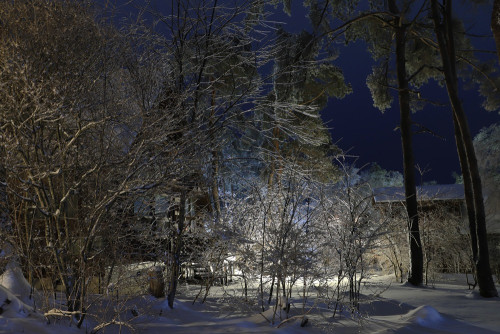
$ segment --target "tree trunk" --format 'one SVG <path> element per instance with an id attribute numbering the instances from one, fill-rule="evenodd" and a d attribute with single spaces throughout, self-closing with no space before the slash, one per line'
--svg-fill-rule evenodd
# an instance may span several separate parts
<path id="1" fill-rule="evenodd" d="M 467 185 L 467 190 L 465 195 L 470 197 L 472 192 L 472 199 L 468 199 L 474 204 L 474 218 L 475 222 L 468 224 L 471 228 L 475 227 L 475 230 L 470 231 L 472 243 L 474 236 L 477 236 L 477 245 L 472 244 L 472 247 L 477 249 L 477 257 L 475 263 L 479 289 L 481 296 L 486 297 L 493 297 L 498 295 L 492 276 L 489 261 L 489 254 L 487 241 L 486 222 L 481 182 L 471 134 L 469 128 L 466 116 L 458 94 L 458 83 L 455 65 L 456 61 L 454 39 L 451 19 L 452 11 L 452 1 L 444 1 L 442 16 L 442 23 L 439 8 L 439 4 L 437 0 L 432 0 L 432 13 L 435 27 L 435 31 L 439 47 L 442 60 L 447 90 L 452 109 L 455 126 L 459 128 L 456 131 L 460 138 L 457 142 L 457 148 L 460 153 L 462 173 L 464 176 L 464 185 L 466 181 L 472 185 Z M 472 214 L 470 214 L 468 219 L 472 219 Z M 464 157 L 466 162 L 461 162 Z"/>
<path id="2" fill-rule="evenodd" d="M 470 173 L 462 173 L 463 177 L 464 190 L 468 219 L 469 223 L 470 239 L 473 263 L 475 264 L 478 259 L 478 240 L 477 242 L 476 224 L 473 189 Z M 460 132 L 460 128 L 457 119 L 454 114 L 453 118 L 454 124 L 454 132 L 459 160 L 462 171 L 466 171 L 469 169 L 465 149 Z M 475 278 L 477 276 L 476 268 L 473 268 Z"/>
<path id="3" fill-rule="evenodd" d="M 211 151 L 212 161 L 212 190 L 211 188 L 212 195 L 213 207 L 215 214 L 217 224 L 218 223 L 222 215 L 220 200 L 218 184 L 219 172 L 219 153 L 218 149 L 214 149 Z M 211 111 L 209 123 L 211 134 L 212 132 L 211 138 L 213 141 L 212 145 L 216 146 L 215 133 L 215 112 L 216 106 L 215 95 L 215 87 L 212 91 L 211 106 L 212 110 Z M 214 80 L 211 78 L 211 82 Z"/>
<path id="4" fill-rule="evenodd" d="M 7 194 L 7 173 L 4 164 L 5 158 L 4 160 L 5 155 L 4 154 L 5 150 L 3 146 L 0 146 L 0 158 L 2 162 L 0 164 L 0 228 L 4 231 L 10 225 L 9 222 L 8 195 Z M 0 245 L 0 247 L 4 247 L 4 245 Z"/>
<path id="5" fill-rule="evenodd" d="M 400 126 L 403 155 L 403 165 L 405 189 L 406 206 L 408 217 L 408 221 L 410 252 L 410 272 L 407 281 L 413 285 L 420 285 L 423 281 L 423 256 L 419 229 L 418 210 L 413 152 L 412 145 L 410 96 L 408 86 L 408 80 L 406 70 L 406 57 L 405 53 L 406 35 L 406 28 L 403 24 L 403 18 L 398 16 L 395 21 L 396 45 L 396 61 L 398 85 L 398 93 L 400 109 Z M 389 0 L 390 11 L 395 15 L 400 15 L 394 0 Z"/>
<path id="6" fill-rule="evenodd" d="M 216 149 L 211 152 L 212 158 L 212 193 L 212 197 L 215 214 L 216 220 L 218 223 L 221 218 L 222 213 L 221 208 L 219 192 L 218 184 L 219 172 L 219 153 Z"/>
<path id="7" fill-rule="evenodd" d="M 495 41 L 497 52 L 498 57 L 500 63 L 500 0 L 494 0 L 491 19 L 491 30 L 492 30 Z"/>
<path id="8" fill-rule="evenodd" d="M 268 303 L 270 306 L 272 299 L 273 295 L 273 291 L 275 282 L 275 276 L 273 273 L 272 280 L 270 288 Z"/>
<path id="9" fill-rule="evenodd" d="M 170 277 L 169 288 L 167 298 L 168 302 L 168 306 L 173 309 L 177 286 L 178 280 L 178 275 L 180 267 L 180 260 L 182 245 L 182 236 L 184 228 L 185 216 L 186 195 L 186 191 L 182 189 L 180 200 L 180 208 L 178 220 L 178 227 L 176 232 L 175 230 L 175 245 L 173 255 L 170 271 Z"/>

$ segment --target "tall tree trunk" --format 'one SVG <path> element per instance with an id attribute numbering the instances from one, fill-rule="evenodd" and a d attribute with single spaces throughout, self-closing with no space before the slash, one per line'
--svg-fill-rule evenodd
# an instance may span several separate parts
<path id="1" fill-rule="evenodd" d="M 168 302 L 168 306 L 173 310 L 176 292 L 178 281 L 178 275 L 180 267 L 180 261 L 182 245 L 182 239 L 184 227 L 185 217 L 186 195 L 186 191 L 183 189 L 181 193 L 180 202 L 180 208 L 178 220 L 178 226 L 177 230 L 175 234 L 175 243 L 170 273 L 171 273 L 167 298 Z"/>
<path id="2" fill-rule="evenodd" d="M 212 183 L 211 190 L 212 194 L 213 208 L 215 212 L 216 218 L 216 222 L 219 222 L 222 214 L 220 200 L 218 184 L 219 174 L 219 164 L 220 160 L 218 148 L 216 148 L 211 151 L 212 161 Z M 216 147 L 215 132 L 215 115 L 216 103 L 215 99 L 216 95 L 215 89 L 214 87 L 212 91 L 211 104 L 211 111 L 209 123 L 211 133 L 212 145 Z M 213 82 L 213 78 L 211 78 L 211 82 Z"/>
<path id="3" fill-rule="evenodd" d="M 7 189 L 7 172 L 5 166 L 5 149 L 3 145 L 0 145 L 0 229 L 3 233 L 10 232 L 11 228 L 11 223 L 10 219 L 8 198 Z M 4 257 L 11 255 L 14 250 L 8 242 L 4 239 L 0 244 L 0 250 L 5 254 Z M 4 272 L 5 267 L 0 268 L 0 272 Z M 4 258 L 0 260 L 6 260 Z M 29 248 L 27 243 L 27 248 Z M 6 264 L 11 261 L 10 260 Z M 30 282 L 31 285 L 31 279 Z"/>
<path id="4" fill-rule="evenodd" d="M 3 230 L 7 229 L 10 224 L 8 204 L 7 185 L 7 174 L 5 166 L 5 149 L 2 144 L 0 147 L 0 160 L 1 158 L 0 167 L 0 228 Z M 0 245 L 0 247 L 4 248 L 4 245 Z"/>
<path id="5" fill-rule="evenodd" d="M 476 272 L 480 294 L 484 297 L 493 297 L 498 295 L 492 276 L 489 260 L 489 254 L 487 241 L 486 222 L 481 181 L 472 139 L 464 110 L 458 94 L 458 83 L 455 63 L 456 59 L 453 31 L 451 19 L 452 13 L 452 0 L 444 0 L 442 7 L 437 0 L 431 1 L 435 31 L 442 60 L 447 90 L 452 109 L 455 126 L 459 128 L 457 132 L 461 140 L 457 140 L 457 148 L 460 153 L 462 173 L 464 175 L 464 182 L 471 183 L 467 185 L 466 196 L 470 197 L 472 192 L 472 200 L 468 199 L 474 204 L 474 223 L 469 223 L 470 227 L 476 229 L 470 231 L 472 243 L 475 235 L 477 238 L 477 245 L 472 244 L 472 247 L 477 249 L 477 259 L 475 259 Z M 444 9 L 440 15 L 439 8 Z M 465 157 L 465 162 L 461 161 Z M 466 173 L 469 177 L 465 177 Z M 471 219 L 472 215 L 468 217 Z"/>
<path id="6" fill-rule="evenodd" d="M 412 145 L 410 96 L 408 86 L 408 80 L 406 70 L 406 56 L 405 52 L 406 36 L 406 27 L 403 23 L 403 18 L 401 17 L 394 0 L 389 0 L 389 10 L 397 17 L 395 21 L 396 55 L 396 60 L 398 87 L 398 94 L 400 110 L 400 126 L 403 156 L 403 164 L 406 204 L 408 219 L 409 240 L 410 248 L 410 270 L 408 282 L 414 285 L 420 285 L 423 281 L 423 255 L 419 227 L 418 210 L 413 152 Z"/>
<path id="7" fill-rule="evenodd" d="M 469 226 L 472 255 L 472 259 L 474 264 L 477 262 L 478 256 L 478 246 L 476 228 L 476 216 L 474 203 L 474 199 L 471 176 L 469 173 L 463 173 L 464 192 L 466 204 Z M 465 151 L 465 147 L 463 143 L 457 118 L 453 115 L 455 137 L 458 155 L 461 168 L 462 171 L 468 170 L 467 156 Z M 474 267 L 474 277 L 478 276 Z"/>
<path id="8" fill-rule="evenodd" d="M 500 0 L 494 0 L 491 19 L 491 30 L 492 30 L 495 41 L 497 52 L 498 57 L 500 63 Z"/>
<path id="9" fill-rule="evenodd" d="M 270 189 L 273 185 L 276 177 L 279 185 L 280 179 L 280 172 L 282 168 L 280 160 L 280 144 L 279 139 L 280 131 L 277 123 L 273 129 L 273 135 L 272 142 L 273 152 L 271 155 L 271 164 L 270 171 L 268 179 L 268 185 Z"/>
<path id="10" fill-rule="evenodd" d="M 219 153 L 217 150 L 212 150 L 211 154 L 212 156 L 212 184 L 211 188 L 212 196 L 213 206 L 215 213 L 216 222 L 220 221 L 222 213 L 220 199 L 218 178 L 219 180 L 219 160 L 220 162 Z"/>

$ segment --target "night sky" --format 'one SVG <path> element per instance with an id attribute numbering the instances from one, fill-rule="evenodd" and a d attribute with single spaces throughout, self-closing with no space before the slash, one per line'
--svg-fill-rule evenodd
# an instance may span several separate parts
<path id="1" fill-rule="evenodd" d="M 399 111 L 397 97 L 395 97 L 392 108 L 382 113 L 373 106 L 373 102 L 365 82 L 367 75 L 371 73 L 372 61 L 362 42 L 356 42 L 340 49 L 340 57 L 334 63 L 342 68 L 347 82 L 352 85 L 353 93 L 341 100 L 331 99 L 327 107 L 321 114 L 331 131 L 333 142 L 349 154 L 356 157 L 356 166 L 360 167 L 376 162 L 385 169 L 402 171 L 402 158 L 400 132 L 394 129 L 399 126 Z M 461 173 L 455 145 L 450 107 L 427 107 L 412 116 L 414 121 L 434 131 L 439 137 L 428 134 L 419 134 L 412 137 L 416 164 L 425 172 L 422 177 L 417 173 L 417 183 L 433 181 L 440 183 L 454 183 L 453 172 Z M 467 1 L 455 1 L 455 10 L 471 33 L 492 36 L 489 25 L 492 5 L 473 6 Z M 499 112 L 487 112 L 481 106 L 482 100 L 474 90 L 462 91 L 462 98 L 469 122 L 472 135 L 475 136 L 481 128 L 500 121 Z M 292 32 L 311 29 L 302 0 L 294 0 L 292 4 L 292 17 L 285 15 L 280 7 L 276 8 L 271 18 L 276 21 L 283 22 L 285 30 Z M 423 96 L 431 96 L 444 104 L 449 104 L 445 89 L 434 83 L 423 89 Z M 474 41 L 476 48 L 494 51 L 495 47 L 492 37 L 478 39 Z M 152 1 L 153 6 L 158 5 L 162 7 L 165 3 Z M 497 57 L 490 53 L 487 57 Z"/>
<path id="2" fill-rule="evenodd" d="M 357 158 L 356 165 L 361 167 L 375 161 L 385 169 L 402 171 L 401 139 L 399 130 L 395 130 L 399 125 L 399 112 L 397 96 L 395 97 L 392 108 L 382 113 L 374 107 L 370 92 L 366 85 L 366 76 L 371 73 L 372 61 L 363 42 L 356 42 L 340 49 L 340 56 L 336 63 L 343 70 L 346 80 L 353 86 L 353 93 L 341 100 L 331 99 L 326 109 L 322 111 L 322 116 L 331 130 L 332 140 L 342 149 Z M 417 183 L 433 181 L 440 183 L 454 183 L 453 172 L 461 173 L 455 143 L 453 125 L 450 108 L 428 106 L 412 115 L 413 121 L 421 124 L 436 133 L 439 137 L 427 133 L 414 135 L 413 140 L 415 162 L 424 172 L 423 177 L 417 172 Z M 462 90 L 462 100 L 469 119 L 469 124 L 472 135 L 475 136 L 481 128 L 500 121 L 499 112 L 487 112 L 481 106 L 482 100 L 474 90 Z M 464 19 L 465 25 L 471 33 L 482 35 L 491 35 L 489 24 L 491 12 L 491 5 L 473 6 L 457 1 L 455 7 L 458 16 Z M 297 32 L 303 29 L 310 29 L 306 10 L 302 5 L 302 1 L 293 1 L 292 19 L 278 13 L 278 18 L 286 22 L 285 29 Z M 449 103 L 445 88 L 433 83 L 422 90 L 424 96 L 438 100 L 445 105 Z M 493 37 L 474 40 L 475 47 L 492 51 L 495 50 Z M 488 54 L 490 58 L 496 55 Z"/>
<path id="3" fill-rule="evenodd" d="M 378 109 L 374 108 L 370 93 L 365 83 L 366 75 L 371 72 L 371 62 L 370 57 L 365 50 L 361 42 L 346 49 L 342 52 L 339 64 L 343 69 L 347 80 L 352 84 L 354 93 L 341 100 L 331 100 L 323 115 L 324 120 L 329 122 L 333 139 L 343 150 L 347 150 L 351 154 L 359 157 L 356 164 L 360 167 L 371 162 L 377 162 L 385 169 L 402 171 L 402 160 L 400 130 L 395 130 L 399 125 L 399 110 L 396 97 L 393 103 L 393 107 L 382 114 Z M 436 133 L 439 137 L 426 133 L 418 134 L 413 137 L 413 142 L 415 157 L 415 162 L 421 169 L 426 171 L 422 177 L 417 173 L 417 182 L 437 181 L 439 183 L 453 183 L 452 171 L 460 173 L 460 168 L 455 143 L 453 126 L 450 108 L 428 106 L 422 110 L 412 115 L 413 121 L 421 124 Z M 500 115 L 496 112 L 487 112 L 481 106 L 482 100 L 474 90 L 462 91 L 462 100 L 469 119 L 469 126 L 474 137 L 481 128 L 500 121 Z M 430 93 L 444 103 L 448 103 L 446 90 L 435 83 L 423 90 Z"/>

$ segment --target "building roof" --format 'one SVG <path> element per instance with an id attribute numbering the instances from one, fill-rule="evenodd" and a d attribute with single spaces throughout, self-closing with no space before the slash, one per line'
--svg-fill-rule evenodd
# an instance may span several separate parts
<path id="1" fill-rule="evenodd" d="M 418 201 L 428 201 L 451 200 L 464 200 L 464 189 L 462 184 L 449 184 L 445 185 L 426 185 L 417 187 L 417 197 Z M 401 202 L 405 200 L 405 194 L 404 187 L 385 187 L 383 188 L 377 188 L 373 190 L 374 201 L 377 203 Z"/>

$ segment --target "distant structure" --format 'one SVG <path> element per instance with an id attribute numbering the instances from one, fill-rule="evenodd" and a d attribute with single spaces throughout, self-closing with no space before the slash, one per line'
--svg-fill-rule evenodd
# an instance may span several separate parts
<path id="1" fill-rule="evenodd" d="M 421 204 L 438 201 L 447 201 L 453 202 L 458 201 L 464 204 L 464 189 L 462 184 L 449 184 L 445 185 L 426 185 L 417 187 L 417 201 Z M 386 203 L 405 202 L 405 192 L 403 187 L 384 187 L 382 188 L 377 188 L 373 190 L 374 203 Z"/>
<path id="2" fill-rule="evenodd" d="M 432 216 L 431 212 L 441 211 L 460 218 L 462 225 L 459 230 L 465 233 L 469 233 L 466 207 L 465 202 L 464 189 L 462 184 L 449 184 L 443 185 L 436 184 L 432 185 L 426 185 L 417 187 L 417 200 L 419 207 L 420 214 L 436 217 L 436 215 Z M 497 280 L 500 280 L 500 194 L 485 194 L 485 207 L 487 224 L 488 240 L 492 270 L 497 276 Z M 383 211 L 392 210 L 399 206 L 404 206 L 405 200 L 405 194 L 404 187 L 385 187 L 373 189 L 373 205 Z M 440 225 L 441 222 L 431 220 L 431 224 Z M 441 213 L 437 219 L 444 219 Z"/>

